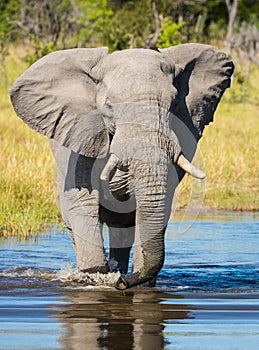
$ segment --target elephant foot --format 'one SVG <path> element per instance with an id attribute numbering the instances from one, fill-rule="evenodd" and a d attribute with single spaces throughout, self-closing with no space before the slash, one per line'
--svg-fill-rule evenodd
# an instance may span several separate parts
<path id="1" fill-rule="evenodd" d="M 129 288 L 128 284 L 125 278 L 121 276 L 116 283 L 115 288 L 118 290 L 124 290 L 128 288 Z"/>
<path id="2" fill-rule="evenodd" d="M 130 288 L 134 286 L 140 287 L 155 287 L 157 276 L 151 277 L 147 279 L 142 279 L 142 281 L 139 277 L 139 273 L 134 273 L 134 274 L 126 276 L 120 276 L 120 277 L 117 281 L 115 287 L 118 290 L 124 290 Z"/>
<path id="3" fill-rule="evenodd" d="M 98 273 L 96 272 L 103 274 L 107 274 L 109 272 L 109 268 L 108 265 L 104 265 L 106 266 L 98 266 L 90 268 L 84 269 L 80 269 L 80 272 L 91 274 Z"/>

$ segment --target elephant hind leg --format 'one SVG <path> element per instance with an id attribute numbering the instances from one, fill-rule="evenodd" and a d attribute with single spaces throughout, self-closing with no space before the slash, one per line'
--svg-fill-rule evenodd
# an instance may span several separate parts
<path id="1" fill-rule="evenodd" d="M 121 274 L 125 275 L 127 274 L 129 261 L 130 253 L 134 240 L 135 231 L 135 227 L 115 227 L 109 226 L 109 232 L 110 248 L 109 261 L 110 271 L 120 271 Z"/>
<path id="2" fill-rule="evenodd" d="M 109 262 L 110 272 L 119 271 L 124 275 L 127 274 L 130 255 L 130 253 L 135 237 L 135 211 L 119 212 L 115 212 L 101 205 L 99 210 L 101 222 L 107 224 L 109 231 Z"/>

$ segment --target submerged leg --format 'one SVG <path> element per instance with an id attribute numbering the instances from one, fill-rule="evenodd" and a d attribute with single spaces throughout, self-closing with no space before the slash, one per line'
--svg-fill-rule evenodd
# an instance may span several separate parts
<path id="1" fill-rule="evenodd" d="M 110 271 L 120 271 L 123 275 L 127 274 L 130 254 L 130 253 L 134 240 L 135 227 L 109 227 L 110 252 L 109 259 Z"/>

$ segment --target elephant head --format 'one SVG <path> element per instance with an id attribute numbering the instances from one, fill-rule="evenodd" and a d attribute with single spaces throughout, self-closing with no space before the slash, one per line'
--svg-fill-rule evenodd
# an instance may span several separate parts
<path id="1" fill-rule="evenodd" d="M 110 55 L 107 48 L 65 50 L 52 53 L 41 59 L 33 65 L 15 82 L 10 90 L 11 99 L 16 113 L 32 128 L 88 159 L 103 159 L 102 167 L 96 187 L 100 193 L 96 203 L 108 226 L 112 226 L 111 221 L 121 223 L 127 210 L 134 213 L 128 226 L 134 227 L 135 240 L 133 272 L 118 281 L 117 288 L 122 289 L 147 282 L 155 278 L 162 267 L 164 256 L 164 233 L 170 214 L 171 204 L 175 188 L 186 172 L 201 179 L 206 175 L 190 163 L 195 152 L 197 143 L 201 136 L 205 125 L 213 121 L 213 115 L 224 91 L 230 84 L 230 80 L 233 70 L 233 64 L 224 53 L 209 45 L 195 44 L 186 44 L 156 51 L 147 49 L 132 49 L 114 52 Z M 133 197 L 136 204 L 127 206 Z M 113 219 L 109 220 L 112 212 Z"/>

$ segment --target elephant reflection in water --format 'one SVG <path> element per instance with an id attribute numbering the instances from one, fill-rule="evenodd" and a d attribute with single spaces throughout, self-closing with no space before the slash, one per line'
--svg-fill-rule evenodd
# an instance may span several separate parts
<path id="1" fill-rule="evenodd" d="M 11 99 L 16 112 L 29 126 L 53 140 L 52 146 L 61 176 L 61 212 L 73 241 L 79 270 L 90 273 L 95 272 L 106 273 L 114 271 L 114 261 L 121 275 L 115 285 L 117 289 L 123 290 L 134 286 L 143 285 L 155 286 L 157 276 L 163 265 L 165 254 L 165 231 L 170 217 L 172 201 L 176 187 L 186 173 L 203 180 L 205 174 L 191 164 L 199 140 L 206 125 L 213 121 L 213 116 L 224 91 L 230 84 L 230 79 L 233 72 L 233 64 L 225 54 L 212 46 L 200 44 L 185 44 L 157 50 L 131 49 L 108 53 L 108 48 L 93 48 L 62 50 L 49 54 L 32 65 L 13 85 L 10 90 Z M 109 227 L 110 249 L 108 260 L 103 249 L 102 232 L 103 223 Z M 134 242 L 133 269 L 128 274 L 128 260 Z M 67 148 L 67 152 L 58 149 L 63 146 Z M 68 173 L 62 169 L 67 167 Z M 73 182 L 69 180 L 71 173 Z"/>
<path id="2" fill-rule="evenodd" d="M 148 290 L 145 292 L 138 291 L 124 295 L 98 291 L 90 292 L 72 292 L 67 300 L 69 304 L 63 308 L 57 316 L 65 329 L 65 333 L 60 340 L 61 345 L 68 350 L 83 350 L 88 349 L 95 350 L 99 349 L 126 350 L 155 350 L 164 349 L 166 342 L 163 335 L 164 323 L 169 319 L 174 321 L 190 318 L 189 314 L 190 306 L 182 304 L 179 308 L 179 303 L 171 303 L 166 305 L 160 302 L 169 297 L 168 295 Z M 177 299 L 182 298 L 178 294 Z"/>

